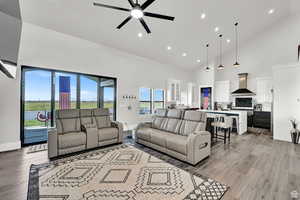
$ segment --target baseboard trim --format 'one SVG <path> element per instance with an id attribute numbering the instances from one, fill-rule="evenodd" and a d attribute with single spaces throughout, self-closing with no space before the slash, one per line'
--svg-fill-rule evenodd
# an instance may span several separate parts
<path id="1" fill-rule="evenodd" d="M 0 152 L 10 151 L 17 150 L 21 148 L 21 142 L 19 141 L 15 142 L 13 142 L 0 144 Z"/>

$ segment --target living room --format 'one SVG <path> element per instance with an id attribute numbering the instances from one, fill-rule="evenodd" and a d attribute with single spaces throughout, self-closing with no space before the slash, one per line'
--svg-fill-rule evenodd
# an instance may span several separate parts
<path id="1" fill-rule="evenodd" d="M 147 12 L 168 15 L 158 20 L 142 12 L 150 32 L 135 18 L 120 28 L 115 28 L 129 15 L 123 10 L 113 10 L 104 5 L 130 8 L 133 1 L 83 1 L 79 2 L 61 1 L 25 1 L 11 0 L 0 2 L 0 56 L 1 60 L 0 89 L 2 95 L 0 103 L 0 158 L 6 162 L 0 162 L 0 174 L 5 178 L 0 180 L 0 196 L 5 199 L 108 199 L 136 199 L 223 199 L 296 199 L 300 190 L 300 152 L 298 127 L 293 128 L 291 121 L 296 124 L 300 121 L 299 104 L 299 65 L 300 27 L 299 4 L 298 0 L 281 1 L 277 0 L 237 2 L 201 1 L 182 2 L 162 1 L 140 1 L 140 6 L 147 2 Z M 124 137 L 106 146 L 100 142 L 89 149 L 86 143 L 84 149 L 69 152 L 65 155 L 48 155 L 53 146 L 47 143 L 50 133 L 67 114 L 62 111 L 66 109 L 79 109 L 71 116 L 81 121 L 85 109 L 92 109 L 87 118 L 93 119 L 102 118 L 97 123 L 97 129 L 104 115 L 106 120 L 117 121 L 111 128 L 117 128 Z M 139 166 L 133 167 L 131 163 L 120 162 L 118 167 L 131 169 L 113 174 L 96 169 L 94 179 L 73 187 L 82 189 L 82 194 L 73 191 L 67 182 L 75 172 L 66 176 L 63 188 L 68 188 L 66 195 L 53 179 L 37 178 L 35 172 L 46 173 L 41 166 L 59 164 L 63 166 L 66 160 L 97 154 L 95 158 L 102 164 L 103 160 L 98 154 L 109 150 L 135 152 L 125 156 L 125 160 L 140 154 Z M 151 166 L 180 169 L 183 192 L 167 193 L 175 188 L 168 174 L 166 184 L 171 184 L 171 188 L 155 190 L 154 185 L 139 182 L 143 176 L 132 177 L 132 171 Z M 134 185 L 144 184 L 145 188 L 126 188 L 111 176 L 124 176 Z M 145 133 L 151 120 L 160 120 L 158 128 L 161 132 L 164 123 L 167 132 Z M 110 187 L 120 187 L 128 197 L 114 196 Z M 156 177 L 158 172 L 153 172 L 155 184 L 164 184 L 164 175 Z M 190 134 L 189 126 L 203 133 L 198 137 Z M 169 134 L 174 125 L 178 124 L 178 137 Z M 11 79 L 6 76 L 11 72 L 5 71 L 9 66 L 16 70 Z M 237 89 L 248 89 L 251 93 L 233 94 Z M 96 127 L 89 126 L 81 122 L 80 126 L 96 131 Z M 217 194 L 207 195 L 214 187 L 218 187 Z M 204 184 L 208 184 L 198 195 L 194 193 Z M 117 164 L 106 165 L 107 170 L 114 170 Z M 165 149 L 160 148 L 161 140 L 170 147 Z M 190 144 L 198 145 L 201 150 L 190 149 Z M 192 180 L 187 179 L 188 173 L 195 174 Z M 95 109 L 107 108 L 109 113 Z M 88 188 L 94 188 L 94 193 L 88 193 Z M 155 140 L 146 142 L 148 135 Z M 26 133 L 33 137 L 26 141 Z M 86 174 L 82 168 L 77 172 Z M 184 141 L 186 148 L 180 148 Z"/>

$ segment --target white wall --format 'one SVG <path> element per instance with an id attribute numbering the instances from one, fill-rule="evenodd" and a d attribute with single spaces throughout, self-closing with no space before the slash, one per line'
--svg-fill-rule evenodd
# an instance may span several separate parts
<path id="1" fill-rule="evenodd" d="M 279 140 L 287 141 L 291 141 L 290 131 L 291 129 L 291 124 L 289 120 L 295 118 L 300 124 L 300 68 L 300 64 L 296 64 L 292 65 L 286 65 L 278 66 L 274 67 L 273 73 L 274 83 L 274 139 Z M 300 126 L 297 127 L 300 128 Z"/>
<path id="2" fill-rule="evenodd" d="M 20 116 L 19 112 L 20 98 L 15 98 L 15 93 L 19 94 L 19 80 L 15 80 L 9 79 L 0 71 L 0 95 L 1 93 L 0 103 L 0 151 L 4 149 L 16 148 L 20 146 L 19 139 L 19 134 L 17 135 L 14 133 L 19 133 L 19 120 Z M 17 63 L 18 56 L 19 44 L 21 32 L 21 27 L 22 23 L 18 19 L 0 12 L 0 28 L 1 26 L 0 35 L 0 58 L 12 61 Z"/>
<path id="3" fill-rule="evenodd" d="M 169 78 L 183 81 L 184 83 L 188 81 L 192 78 L 192 73 L 180 69 L 126 53 L 104 46 L 57 32 L 27 23 L 23 23 L 18 63 L 22 65 L 78 72 L 115 77 L 118 79 L 118 101 L 120 102 L 122 96 L 126 94 L 138 96 L 138 91 L 139 87 L 163 88 L 167 89 L 167 79 Z M 20 97 L 20 75 L 13 84 L 6 83 L 5 91 L 9 91 L 9 96 L 4 95 L 1 100 L 1 107 L 7 108 L 0 116 L 7 116 L 6 127 L 0 126 L 0 139 L 9 134 L 12 140 L 18 141 L 20 133 L 19 129 L 20 119 L 19 121 L 20 109 L 19 103 Z M 117 119 L 129 125 L 139 123 L 137 122 L 144 119 L 137 114 L 137 108 L 129 112 L 123 105 L 118 105 Z M 10 141 L 4 138 L 0 142 L 3 143 Z M 9 108 L 14 107 L 13 112 Z M 5 89 L 1 85 L 1 90 Z"/>

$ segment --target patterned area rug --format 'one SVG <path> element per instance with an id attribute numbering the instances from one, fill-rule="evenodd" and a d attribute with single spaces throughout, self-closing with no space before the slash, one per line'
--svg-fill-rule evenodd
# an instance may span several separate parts
<path id="1" fill-rule="evenodd" d="M 46 164 L 38 165 L 32 165 L 30 171 L 28 194 L 28 200 L 131 200 L 216 200 L 220 200 L 229 187 L 209 178 L 202 177 L 201 175 L 189 173 L 132 146 L 126 145 L 119 145 L 100 150 L 97 150 L 70 157 L 57 160 Z"/>
<path id="2" fill-rule="evenodd" d="M 33 153 L 37 152 L 44 151 L 48 150 L 48 144 L 46 143 L 44 144 L 40 144 L 28 147 L 27 154 Z"/>

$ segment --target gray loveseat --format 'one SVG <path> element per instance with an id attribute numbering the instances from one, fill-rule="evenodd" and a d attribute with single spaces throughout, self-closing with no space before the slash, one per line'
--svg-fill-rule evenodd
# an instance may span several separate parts
<path id="1" fill-rule="evenodd" d="M 48 133 L 48 154 L 49 158 L 52 158 L 63 155 L 76 152 L 103 146 L 118 143 L 122 143 L 123 135 L 123 127 L 121 123 L 111 121 L 108 109 L 72 109 L 68 110 L 60 110 L 56 111 L 56 129 L 50 129 Z"/>
<path id="2" fill-rule="evenodd" d="M 142 123 L 138 125 L 136 132 L 136 142 L 170 155 L 176 158 L 194 165 L 210 155 L 211 151 L 211 134 L 205 130 L 206 128 L 206 114 L 202 112 L 196 111 L 170 110 L 160 109 L 156 111 L 156 115 L 151 123 Z"/>

